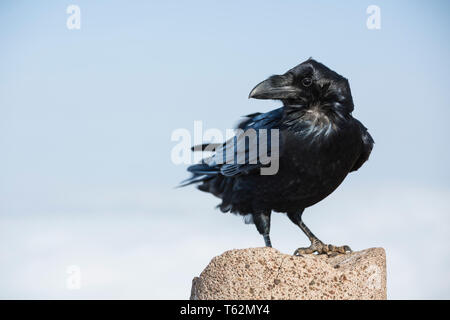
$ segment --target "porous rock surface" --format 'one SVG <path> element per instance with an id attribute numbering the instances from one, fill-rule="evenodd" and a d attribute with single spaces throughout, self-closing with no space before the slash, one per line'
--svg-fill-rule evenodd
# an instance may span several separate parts
<path id="1" fill-rule="evenodd" d="M 190 299 L 198 300 L 215 299 L 303 299 L 386 299 L 386 263 L 385 252 L 383 248 L 372 248 L 348 254 L 331 257 L 324 255 L 306 255 L 299 257 L 281 253 L 276 249 L 264 247 L 258 248 L 238 249 L 227 251 L 220 255 L 213 258 L 201 274 L 193 279 Z"/>

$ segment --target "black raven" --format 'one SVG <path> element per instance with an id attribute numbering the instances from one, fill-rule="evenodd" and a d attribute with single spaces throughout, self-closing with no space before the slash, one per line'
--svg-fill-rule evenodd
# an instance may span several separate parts
<path id="1" fill-rule="evenodd" d="M 242 215 L 255 224 L 258 231 L 263 235 L 266 246 L 272 246 L 269 235 L 271 211 L 286 213 L 292 222 L 299 226 L 312 243 L 310 247 L 297 249 L 294 254 L 311 253 L 328 254 L 345 253 L 352 250 L 347 246 L 326 245 L 315 236 L 301 220 L 304 209 L 317 203 L 333 192 L 350 172 L 358 170 L 370 155 L 374 142 L 367 130 L 352 114 L 354 106 L 348 80 L 322 64 L 310 58 L 282 75 L 275 75 L 260 83 L 250 92 L 249 98 L 279 100 L 283 103 L 282 107 L 266 113 L 257 113 L 249 115 L 238 125 L 241 131 L 232 139 L 222 144 L 212 145 L 216 153 L 198 164 L 188 167 L 188 171 L 194 174 L 184 184 L 200 183 L 197 187 L 222 199 L 222 203 L 218 206 L 223 212 L 230 212 Z M 255 152 L 251 153 L 252 146 L 258 149 L 264 139 L 249 140 L 244 135 L 251 130 L 260 131 L 260 129 L 278 129 L 278 153 L 269 155 L 272 160 L 277 157 L 279 167 L 276 174 L 262 174 L 261 169 L 270 166 L 260 158 L 253 164 L 249 161 L 255 158 Z M 224 161 L 230 153 L 234 156 L 234 162 Z M 194 151 L 204 149 L 207 145 L 193 147 Z M 270 142 L 265 142 L 266 148 L 271 146 Z M 236 157 L 246 161 L 237 162 Z"/>

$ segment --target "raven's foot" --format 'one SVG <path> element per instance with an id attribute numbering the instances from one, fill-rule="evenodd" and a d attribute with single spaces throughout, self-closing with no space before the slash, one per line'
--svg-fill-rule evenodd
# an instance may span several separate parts
<path id="1" fill-rule="evenodd" d="M 323 242 L 318 239 L 314 239 L 309 247 L 297 248 L 299 249 L 295 250 L 294 255 L 299 256 L 303 254 L 311 254 L 316 252 L 319 254 L 326 254 L 329 256 L 334 256 L 338 254 L 345 254 L 348 252 L 352 252 L 352 251 L 349 246 L 346 245 L 342 246 L 336 246 L 328 244 L 324 244 Z"/>

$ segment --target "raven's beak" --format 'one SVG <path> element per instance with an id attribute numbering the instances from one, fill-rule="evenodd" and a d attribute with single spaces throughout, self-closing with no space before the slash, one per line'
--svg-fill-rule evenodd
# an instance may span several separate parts
<path id="1" fill-rule="evenodd" d="M 293 86 L 289 84 L 290 81 L 283 75 L 277 75 L 271 77 L 255 86 L 249 94 L 249 98 L 262 99 L 285 99 L 294 98 L 300 93 L 300 89 Z"/>

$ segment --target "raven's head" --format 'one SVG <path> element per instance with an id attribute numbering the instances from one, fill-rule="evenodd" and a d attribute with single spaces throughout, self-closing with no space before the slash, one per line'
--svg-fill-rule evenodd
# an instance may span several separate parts
<path id="1" fill-rule="evenodd" d="M 282 75 L 273 75 L 266 80 L 258 84 L 249 94 L 249 98 L 281 100 L 285 106 L 311 108 L 319 106 L 326 111 L 333 111 L 342 114 L 350 114 L 353 110 L 353 102 L 349 85 L 348 80 L 330 69 L 324 65 L 310 58 Z"/>

